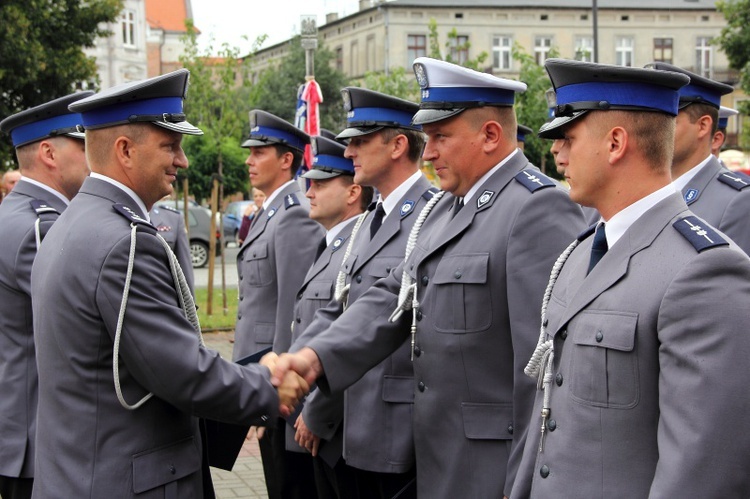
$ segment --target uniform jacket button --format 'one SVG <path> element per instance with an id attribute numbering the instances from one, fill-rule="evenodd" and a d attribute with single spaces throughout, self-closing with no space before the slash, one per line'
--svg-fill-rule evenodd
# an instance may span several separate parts
<path id="1" fill-rule="evenodd" d="M 419 346 L 415 346 L 414 350 L 414 354 L 417 358 L 418 357 L 421 355 L 421 350 Z"/>
<path id="2" fill-rule="evenodd" d="M 416 317 L 417 321 L 421 321 L 423 317 L 423 315 L 421 311 L 417 311 Z"/>
<path id="3" fill-rule="evenodd" d="M 169 470 L 170 474 L 175 475 L 176 473 L 176 469 L 174 465 L 172 464 L 169 465 Z"/>
<path id="4" fill-rule="evenodd" d="M 420 381 L 418 384 L 418 389 L 420 392 L 424 392 L 425 388 L 426 388 L 424 383 Z"/>
<path id="5" fill-rule="evenodd" d="M 555 377 L 555 381 L 558 386 L 561 386 L 563 383 L 563 377 L 561 373 L 557 373 Z"/>
<path id="6" fill-rule="evenodd" d="M 560 335 L 563 341 L 564 340 L 566 339 L 568 335 L 567 330 L 563 330 Z"/>
<path id="7" fill-rule="evenodd" d="M 297 317 L 296 320 L 297 323 L 301 323 L 301 318 L 299 317 Z"/>
<path id="8" fill-rule="evenodd" d="M 514 430 L 514 428 L 513 423 L 509 423 L 507 429 L 508 433 L 511 435 L 513 434 Z"/>
<path id="9" fill-rule="evenodd" d="M 596 343 L 597 342 L 601 342 L 603 339 L 603 335 L 601 331 L 598 331 L 595 336 Z"/>
<path id="10" fill-rule="evenodd" d="M 361 275 L 357 275 L 355 279 L 357 283 L 361 283 L 362 281 L 362 277 Z"/>
<path id="11" fill-rule="evenodd" d="M 423 286 L 427 286 L 429 282 L 429 280 L 428 276 L 423 276 L 421 280 Z"/>
<path id="12" fill-rule="evenodd" d="M 542 478 L 546 478 L 549 476 L 550 470 L 548 466 L 547 465 L 543 465 L 540 469 L 540 475 Z"/>
<path id="13" fill-rule="evenodd" d="M 548 428 L 550 432 L 555 431 L 556 427 L 556 421 L 553 419 L 552 419 L 548 421 Z"/>

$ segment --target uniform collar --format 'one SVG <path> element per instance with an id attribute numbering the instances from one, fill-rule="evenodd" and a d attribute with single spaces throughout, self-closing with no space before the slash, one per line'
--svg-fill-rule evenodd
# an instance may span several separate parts
<path id="1" fill-rule="evenodd" d="M 36 180 L 28 177 L 22 176 L 19 182 L 24 181 L 36 186 L 52 194 L 58 198 L 67 206 L 71 201 L 61 193 L 51 187 Z"/>
<path id="2" fill-rule="evenodd" d="M 464 207 L 466 206 L 471 199 L 485 182 L 498 170 L 512 158 L 517 154 L 520 153 L 520 149 L 517 149 L 507 156 L 491 169 L 487 172 L 476 182 L 474 184 L 463 198 Z"/>
<path id="3" fill-rule="evenodd" d="M 700 172 L 703 167 L 705 167 L 713 156 L 709 155 L 704 160 L 681 176 L 673 181 L 673 183 L 678 191 L 682 191 L 696 175 Z"/>
<path id="4" fill-rule="evenodd" d="M 611 249 L 614 245 L 627 230 L 634 223 L 646 212 L 662 200 L 677 192 L 674 183 L 670 183 L 656 191 L 637 201 L 619 212 L 606 221 L 606 235 L 608 247 Z"/>
<path id="5" fill-rule="evenodd" d="M 419 169 L 408 178 L 388 195 L 388 197 L 384 199 L 381 197 L 378 201 L 382 201 L 385 214 L 382 220 L 385 220 L 391 211 L 393 211 L 401 200 L 411 188 L 422 176 L 422 173 Z"/>
<path id="6" fill-rule="evenodd" d="M 269 208 L 280 193 L 290 185 L 297 182 L 295 180 L 290 180 L 283 184 L 267 197 L 262 206 L 264 210 L 268 210 Z"/>
<path id="7" fill-rule="evenodd" d="M 123 191 L 131 197 L 136 203 L 141 210 L 144 217 L 146 219 L 150 222 L 149 214 L 149 210 L 147 210 L 145 204 L 137 194 L 133 190 L 116 180 L 110 177 L 100 174 L 91 171 L 90 176 L 92 177 L 106 182 L 118 188 Z"/>

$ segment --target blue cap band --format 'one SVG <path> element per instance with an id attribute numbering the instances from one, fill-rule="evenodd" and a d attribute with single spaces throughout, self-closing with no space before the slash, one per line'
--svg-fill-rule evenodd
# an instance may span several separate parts
<path id="1" fill-rule="evenodd" d="M 517 136 L 517 141 L 524 142 L 525 144 L 525 134 L 518 133 Z"/>
<path id="2" fill-rule="evenodd" d="M 183 101 L 182 97 L 165 97 L 136 101 L 127 101 L 105 106 L 82 113 L 84 128 L 90 128 L 99 127 L 103 125 L 108 125 L 128 122 L 130 116 L 149 115 L 172 114 L 179 114 L 183 112 Z"/>
<path id="3" fill-rule="evenodd" d="M 718 127 L 719 129 L 723 129 L 727 128 L 728 124 L 728 117 L 723 117 L 725 118 L 719 118 L 718 123 Z"/>
<path id="4" fill-rule="evenodd" d="M 721 95 L 711 91 L 705 87 L 689 83 L 689 84 L 679 89 L 679 94 L 680 98 L 689 98 L 700 97 L 704 100 L 714 105 L 718 108 L 720 107 Z"/>
<path id="5" fill-rule="evenodd" d="M 250 133 L 250 139 L 265 141 L 264 139 L 273 138 L 285 141 L 290 146 L 304 151 L 305 147 L 308 143 L 296 135 L 274 128 L 259 126 L 253 128 Z"/>
<path id="6" fill-rule="evenodd" d="M 77 113 L 72 113 L 53 117 L 19 126 L 14 129 L 10 132 L 11 137 L 14 147 L 22 145 L 51 136 L 51 131 L 67 128 L 71 128 L 81 124 L 82 116 Z"/>
<path id="7" fill-rule="evenodd" d="M 413 113 L 386 108 L 370 108 L 362 107 L 353 109 L 347 113 L 347 124 L 352 124 L 368 122 L 372 122 L 376 124 L 388 124 L 397 123 L 405 127 L 412 128 L 411 121 L 413 117 Z"/>
<path id="8" fill-rule="evenodd" d="M 514 103 L 515 92 L 505 89 L 486 87 L 430 87 L 421 91 L 422 103 L 431 102 L 444 102 L 449 103 L 450 108 L 456 108 L 455 104 L 466 103 L 475 103 L 498 104 L 512 106 Z"/>
<path id="9" fill-rule="evenodd" d="M 647 83 L 637 82 L 586 82 L 567 85 L 556 89 L 557 106 L 579 102 L 606 101 L 612 106 L 647 108 L 665 112 L 677 116 L 679 97 L 677 90 Z"/>
<path id="10" fill-rule="evenodd" d="M 318 167 L 329 168 L 350 173 L 354 173 L 354 166 L 352 160 L 338 156 L 324 154 L 315 156 L 313 160 L 313 168 Z"/>

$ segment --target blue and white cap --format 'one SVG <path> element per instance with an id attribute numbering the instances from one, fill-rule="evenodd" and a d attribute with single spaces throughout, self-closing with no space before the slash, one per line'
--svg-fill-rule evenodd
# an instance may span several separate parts
<path id="1" fill-rule="evenodd" d="M 729 117 L 739 114 L 739 111 L 735 109 L 723 106 L 720 106 L 719 110 L 718 129 L 722 130 L 726 129 L 728 125 L 728 121 Z"/>
<path id="2" fill-rule="evenodd" d="M 718 109 L 720 108 L 721 96 L 729 94 L 734 90 L 732 86 L 709 79 L 697 74 L 667 63 L 661 62 L 654 62 L 644 66 L 647 68 L 680 73 L 687 75 L 690 79 L 689 84 L 679 89 L 679 108 L 682 109 L 690 104 L 697 103 L 707 104 Z"/>
<path id="3" fill-rule="evenodd" d="M 341 90 L 344 108 L 347 115 L 347 128 L 337 135 L 336 139 L 345 139 L 370 134 L 385 128 L 400 128 L 420 130 L 419 126 L 412 125 L 412 118 L 419 108 L 417 104 L 406 100 L 359 87 L 346 87 Z"/>
<path id="4" fill-rule="evenodd" d="M 551 58 L 545 61 L 545 66 L 554 87 L 556 96 L 555 119 L 541 127 L 538 136 L 542 138 L 553 139 L 563 138 L 562 127 L 592 110 L 621 110 L 659 112 L 675 116 L 678 112 L 679 95 L 678 90 L 690 81 L 689 77 L 680 73 L 660 70 L 609 65 Z"/>
<path id="5" fill-rule="evenodd" d="M 525 139 L 527 135 L 533 133 L 533 131 L 531 128 L 524 125 L 518 124 L 517 127 L 517 141 L 523 143 L 525 143 Z"/>
<path id="6" fill-rule="evenodd" d="M 419 57 L 413 61 L 413 71 L 421 88 L 421 101 L 418 111 L 413 118 L 412 123 L 421 125 L 436 122 L 456 115 L 468 108 L 490 106 L 509 107 L 513 106 L 516 93 L 524 92 L 528 86 L 522 82 L 501 78 L 443 61 L 426 57 Z"/>
<path id="7" fill-rule="evenodd" d="M 311 169 L 300 176 L 307 179 L 319 180 L 323 180 L 343 175 L 354 176 L 354 165 L 351 159 L 345 158 L 344 154 L 346 146 L 335 140 L 321 136 L 311 136 L 311 146 L 313 154 L 313 164 Z"/>
<path id="8" fill-rule="evenodd" d="M 95 94 L 90 91 L 84 91 L 71 94 L 9 116 L 0 122 L 0 131 L 10 134 L 13 145 L 17 148 L 33 142 L 56 136 L 65 136 L 83 140 L 85 136 L 81 114 L 71 112 L 67 107 L 72 103 Z"/>
<path id="9" fill-rule="evenodd" d="M 300 152 L 304 153 L 306 145 L 310 144 L 310 138 L 308 134 L 286 121 L 268 112 L 261 110 L 251 110 L 249 114 L 250 133 L 248 138 L 241 145 L 243 148 L 267 146 L 276 144 L 288 146 Z"/>
<path id="10" fill-rule="evenodd" d="M 189 70 L 180 69 L 173 72 L 144 80 L 135 81 L 115 86 L 69 105 L 70 111 L 82 113 L 84 129 L 90 130 L 137 123 L 150 123 L 163 128 L 183 134 L 194 135 L 203 135 L 200 129 L 187 122 L 183 110 L 183 101 L 186 95 L 189 81 Z"/>

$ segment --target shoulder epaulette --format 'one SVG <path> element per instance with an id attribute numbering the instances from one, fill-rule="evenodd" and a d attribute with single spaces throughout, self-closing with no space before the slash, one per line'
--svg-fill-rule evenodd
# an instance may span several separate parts
<path id="1" fill-rule="evenodd" d="M 34 199 L 29 202 L 31 206 L 34 210 L 38 216 L 45 214 L 55 214 L 59 215 L 60 214 L 57 209 L 56 209 L 50 205 L 45 201 L 38 199 Z"/>
<path id="2" fill-rule="evenodd" d="M 702 252 L 703 250 L 719 246 L 730 245 L 722 236 L 706 223 L 694 216 L 688 216 L 678 220 L 673 223 L 673 227 L 691 243 L 698 252 Z"/>
<path id="3" fill-rule="evenodd" d="M 288 209 L 294 206 L 296 206 L 300 205 L 300 201 L 294 193 L 291 193 L 285 196 L 284 206 L 285 204 L 285 209 Z"/>
<path id="4" fill-rule="evenodd" d="M 532 193 L 543 188 L 555 186 L 555 182 L 551 179 L 537 170 L 531 169 L 525 169 L 518 173 L 515 177 L 516 180 L 527 188 Z"/>
<path id="5" fill-rule="evenodd" d="M 716 178 L 721 182 L 737 190 L 741 190 L 746 187 L 750 186 L 750 179 L 743 175 L 738 174 L 734 172 L 723 172 Z"/>
<path id="6" fill-rule="evenodd" d="M 577 236 L 577 239 L 579 242 L 584 240 L 595 232 L 598 223 L 594 223 L 589 227 Z"/>
<path id="7" fill-rule="evenodd" d="M 118 203 L 113 205 L 114 210 L 124 217 L 129 221 L 134 224 L 141 225 L 155 229 L 149 221 L 139 215 L 136 211 L 125 205 Z"/>
<path id="8" fill-rule="evenodd" d="M 433 196 L 439 192 L 439 189 L 433 186 L 426 190 L 422 195 L 424 199 L 429 201 Z"/>
<path id="9" fill-rule="evenodd" d="M 158 205 L 158 208 L 161 209 L 165 209 L 172 212 L 180 214 L 182 213 L 177 209 L 167 205 Z"/>

